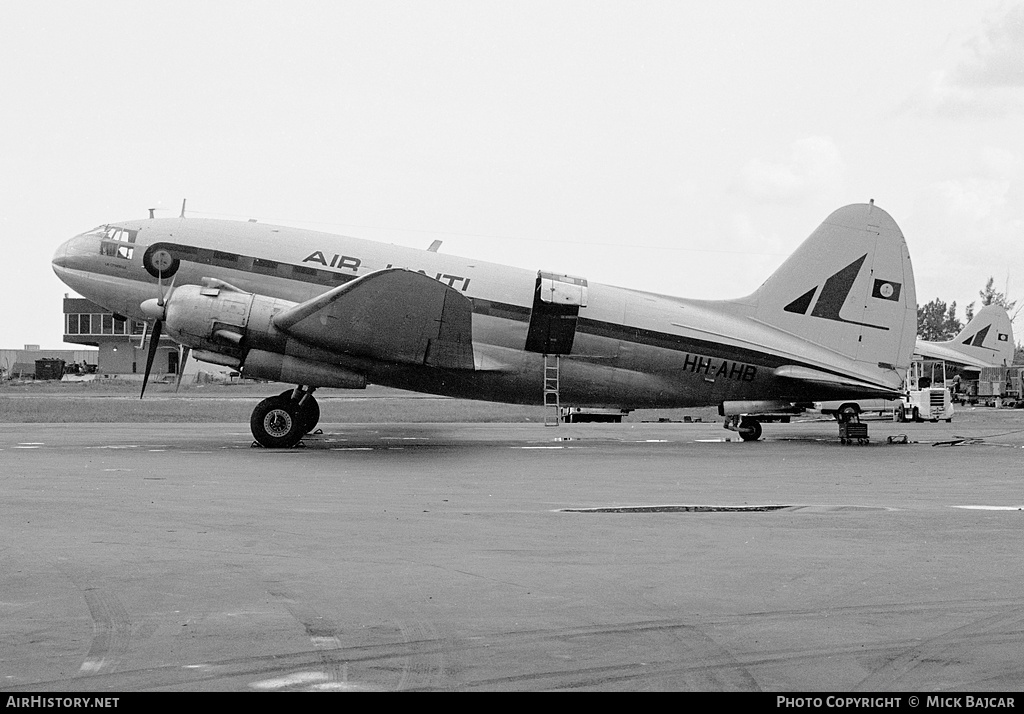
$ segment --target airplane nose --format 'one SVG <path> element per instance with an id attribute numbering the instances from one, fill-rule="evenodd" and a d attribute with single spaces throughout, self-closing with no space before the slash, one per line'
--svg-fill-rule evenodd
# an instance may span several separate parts
<path id="1" fill-rule="evenodd" d="M 70 242 L 75 239 L 72 238 L 66 241 L 59 246 L 55 252 L 52 261 L 53 268 L 64 268 L 68 267 L 68 247 Z"/>
<path id="2" fill-rule="evenodd" d="M 100 239 L 95 230 L 90 232 L 79 234 L 63 242 L 56 250 L 52 259 L 52 267 L 59 277 L 63 280 L 70 270 L 89 270 L 94 264 L 96 258 L 100 257 Z"/>

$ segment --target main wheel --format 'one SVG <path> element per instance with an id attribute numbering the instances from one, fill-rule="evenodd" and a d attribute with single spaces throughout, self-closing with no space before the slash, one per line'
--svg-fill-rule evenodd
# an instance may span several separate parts
<path id="1" fill-rule="evenodd" d="M 759 421 L 753 420 L 742 420 L 738 426 L 738 432 L 742 440 L 747 441 L 754 441 L 760 438 L 762 431 L 762 427 Z"/>
<path id="2" fill-rule="evenodd" d="M 267 448 L 289 448 L 298 444 L 305 433 L 304 427 L 305 423 L 296 404 L 289 398 L 279 395 L 262 400 L 253 410 L 250 421 L 251 432 L 258 443 Z"/>
<path id="3" fill-rule="evenodd" d="M 300 408 L 300 417 L 303 421 L 305 430 L 304 433 L 307 434 L 313 431 L 316 427 L 320 419 L 320 409 L 318 403 L 311 394 Z"/>
<path id="4" fill-rule="evenodd" d="M 306 399 L 299 409 L 299 417 L 302 422 L 304 430 L 302 434 L 307 434 L 313 431 L 319 422 L 321 415 L 319 405 L 311 393 Z M 290 401 L 294 390 L 289 389 L 279 394 L 278 398 Z"/>

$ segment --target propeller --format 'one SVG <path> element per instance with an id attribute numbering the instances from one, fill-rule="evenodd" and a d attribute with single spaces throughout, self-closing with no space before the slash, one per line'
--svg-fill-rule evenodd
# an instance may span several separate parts
<path id="1" fill-rule="evenodd" d="M 143 313 L 154 320 L 151 333 L 140 399 L 144 397 L 145 392 L 159 345 L 163 324 L 166 317 L 166 304 L 170 298 L 173 291 L 175 278 L 173 276 L 165 294 L 163 287 L 163 273 L 173 264 L 173 257 L 167 250 L 160 250 L 152 255 L 152 265 L 158 270 L 158 298 L 152 298 L 144 301 L 140 306 Z M 181 370 L 179 366 L 179 384 Z"/>
<path id="2" fill-rule="evenodd" d="M 150 376 L 151 370 L 159 344 L 159 340 L 161 335 L 163 320 L 157 319 L 154 323 L 153 328 L 151 332 L 142 388 L 140 395 L 140 401 L 144 396 L 145 391 Z"/>
<path id="3" fill-rule="evenodd" d="M 178 369 L 175 393 L 179 390 L 185 368 L 190 352 L 189 346 L 183 344 L 179 344 L 179 354 Z"/>

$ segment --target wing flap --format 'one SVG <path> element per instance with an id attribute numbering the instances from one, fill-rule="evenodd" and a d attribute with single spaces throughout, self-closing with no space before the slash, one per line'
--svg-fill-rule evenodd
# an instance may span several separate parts
<path id="1" fill-rule="evenodd" d="M 290 336 L 307 344 L 328 350 L 393 362 L 457 369 L 473 369 L 472 328 L 472 305 L 469 299 L 454 289 L 420 273 L 400 268 L 391 268 L 371 273 L 276 315 L 273 320 L 275 326 Z"/>

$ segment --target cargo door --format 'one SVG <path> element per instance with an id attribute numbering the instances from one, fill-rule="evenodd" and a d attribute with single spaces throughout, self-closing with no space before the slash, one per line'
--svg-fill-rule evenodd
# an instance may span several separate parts
<path id="1" fill-rule="evenodd" d="M 565 275 L 559 275 L 539 271 L 536 284 L 533 304 L 525 349 L 532 352 L 556 355 L 565 355 L 571 352 L 575 335 L 580 307 L 586 307 L 587 295 L 587 283 L 586 279 Z"/>

